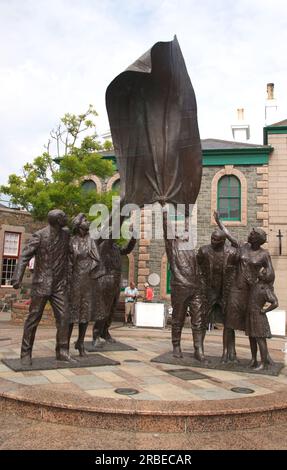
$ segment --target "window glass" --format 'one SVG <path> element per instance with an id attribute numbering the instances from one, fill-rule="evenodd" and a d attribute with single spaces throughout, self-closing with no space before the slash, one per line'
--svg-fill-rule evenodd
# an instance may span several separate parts
<path id="1" fill-rule="evenodd" d="M 2 263 L 1 282 L 1 286 L 10 286 L 15 267 L 18 259 L 20 246 L 20 239 L 21 235 L 19 233 L 9 232 L 5 232 L 4 236 L 3 257 Z"/>
<path id="2" fill-rule="evenodd" d="M 81 186 L 83 191 L 86 192 L 93 190 L 93 191 L 97 191 L 97 187 L 94 181 L 92 180 L 84 180 Z"/>
<path id="3" fill-rule="evenodd" d="M 5 232 L 4 239 L 4 244 L 3 255 L 6 256 L 13 256 L 17 257 L 18 256 L 19 248 L 20 234 L 18 233 L 9 232 Z"/>
<path id="4" fill-rule="evenodd" d="M 241 185 L 239 179 L 233 175 L 228 175 L 221 178 L 218 183 L 218 193 L 217 209 L 219 213 L 220 218 L 224 220 L 237 221 L 241 221 Z"/>

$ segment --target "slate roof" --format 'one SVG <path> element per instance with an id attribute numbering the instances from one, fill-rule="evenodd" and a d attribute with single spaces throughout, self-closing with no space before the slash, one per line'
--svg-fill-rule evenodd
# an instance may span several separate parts
<path id="1" fill-rule="evenodd" d="M 263 148 L 261 149 L 270 147 L 266 145 L 244 143 L 239 142 L 209 138 L 207 139 L 202 139 L 201 142 L 202 148 L 203 150 L 230 149 Z M 114 157 L 114 150 L 111 150 L 107 151 L 102 151 L 100 152 L 102 156 L 109 157 L 109 156 Z"/>
<path id="2" fill-rule="evenodd" d="M 276 123 L 272 124 L 269 126 L 267 127 L 280 127 L 287 126 L 287 119 L 280 121 Z"/>
<path id="3" fill-rule="evenodd" d="M 210 139 L 203 139 L 201 140 L 202 148 L 203 150 L 220 149 L 238 149 L 243 148 L 241 149 L 252 148 L 268 148 L 268 146 L 264 145 L 256 144 L 244 143 L 232 141 L 216 139 L 208 138 Z"/>

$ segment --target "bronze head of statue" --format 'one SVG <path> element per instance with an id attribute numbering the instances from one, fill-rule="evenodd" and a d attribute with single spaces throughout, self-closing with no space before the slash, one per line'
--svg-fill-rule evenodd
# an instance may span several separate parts
<path id="1" fill-rule="evenodd" d="M 65 213 L 62 210 L 56 209 L 49 211 L 48 216 L 48 224 L 56 228 L 57 227 L 65 227 L 67 224 L 67 217 Z"/>
<path id="2" fill-rule="evenodd" d="M 252 248 L 258 248 L 265 243 L 266 243 L 267 237 L 266 233 L 263 229 L 259 228 L 253 228 L 248 237 L 248 241 L 250 244 Z"/>
<path id="3" fill-rule="evenodd" d="M 86 217 L 84 213 L 79 213 L 72 221 L 72 230 L 73 234 L 86 234 L 89 230 L 90 224 Z"/>
<path id="4" fill-rule="evenodd" d="M 225 243 L 226 239 L 226 235 L 225 234 L 222 230 L 218 229 L 216 229 L 212 232 L 211 237 L 211 244 L 214 249 L 223 247 Z"/>

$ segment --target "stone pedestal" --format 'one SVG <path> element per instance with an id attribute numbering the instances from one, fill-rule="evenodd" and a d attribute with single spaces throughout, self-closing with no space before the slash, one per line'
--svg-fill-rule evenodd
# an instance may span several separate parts
<path id="1" fill-rule="evenodd" d="M 194 356 L 191 352 L 183 351 L 183 358 L 178 358 L 174 357 L 172 352 L 167 352 L 160 355 L 152 359 L 151 358 L 151 362 L 166 364 L 170 364 L 182 367 L 182 366 L 194 368 L 194 367 L 198 367 L 202 369 L 209 369 L 232 372 L 242 372 L 244 373 L 261 375 L 278 376 L 280 372 L 284 367 L 284 362 L 276 362 L 267 369 L 259 370 L 254 369 L 249 367 L 250 359 L 240 359 L 238 363 L 221 363 L 220 358 L 212 356 L 205 356 L 208 362 L 201 362 L 194 358 Z"/>

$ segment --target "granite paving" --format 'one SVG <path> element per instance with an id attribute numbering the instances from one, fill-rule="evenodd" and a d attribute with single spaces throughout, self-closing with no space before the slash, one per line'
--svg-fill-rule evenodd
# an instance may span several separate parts
<path id="1" fill-rule="evenodd" d="M 119 363 L 118 365 L 59 369 L 15 372 L 0 361 L 0 378 L 12 384 L 17 383 L 24 386 L 39 387 L 45 384 L 60 384 L 64 392 L 66 386 L 73 387 L 75 393 L 81 393 L 81 401 L 86 396 L 113 397 L 115 388 L 122 387 L 130 387 L 137 388 L 140 393 L 135 397 L 140 400 L 172 400 L 179 401 L 218 400 L 227 400 L 238 399 L 238 395 L 230 390 L 234 387 L 246 387 L 254 390 L 254 396 L 266 395 L 286 389 L 287 381 L 287 366 L 283 368 L 278 377 L 252 374 L 248 372 L 237 372 L 203 368 L 198 365 L 194 368 L 192 364 L 176 365 L 151 362 L 158 355 L 171 351 L 170 330 L 120 327 L 116 325 L 112 328 L 112 335 L 118 341 L 127 345 L 137 350 L 105 351 L 105 357 Z M 18 357 L 22 331 L 22 326 L 14 326 L 7 322 L 1 322 L 2 336 L 9 339 L 0 343 L 0 358 L 5 360 Z M 51 353 L 55 348 L 55 329 L 47 328 L 38 328 L 33 354 L 33 358 L 44 357 L 51 357 Z M 222 345 L 222 330 L 214 330 L 206 333 L 205 349 L 207 355 L 216 355 L 220 358 Z M 286 338 L 272 338 L 268 342 L 271 355 L 275 361 L 287 364 L 287 354 L 283 352 Z M 236 337 L 237 351 L 239 358 L 246 360 L 250 358 L 249 343 L 245 335 L 238 333 Z M 169 374 L 170 370 L 186 369 L 199 374 L 197 379 L 186 380 Z M 184 350 L 192 354 L 192 346 L 191 333 L 189 329 L 184 329 L 182 337 L 182 345 Z M 75 358 L 78 354 L 72 347 L 71 351 Z M 129 396 L 122 395 L 122 399 L 129 400 Z M 71 341 L 72 346 L 76 339 L 76 335 Z M 86 336 L 92 335 L 90 330 Z M 200 374 L 204 375 L 203 379 Z"/>

